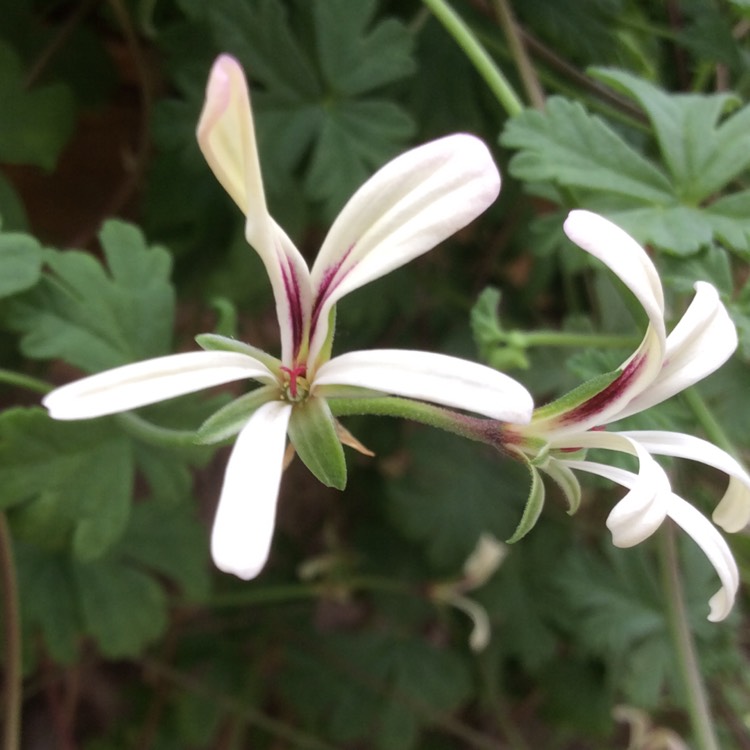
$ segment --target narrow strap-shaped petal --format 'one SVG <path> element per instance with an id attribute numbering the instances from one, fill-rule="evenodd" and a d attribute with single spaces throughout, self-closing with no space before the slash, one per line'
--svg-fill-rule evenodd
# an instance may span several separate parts
<path id="1" fill-rule="evenodd" d="M 702 514 L 690 504 L 674 493 L 670 492 L 666 499 L 667 514 L 696 542 L 714 567 L 721 581 L 723 587 L 709 600 L 710 612 L 708 619 L 712 621 L 723 620 L 731 611 L 739 584 L 739 572 L 731 551 L 722 536 Z M 585 471 L 601 476 L 631 489 L 635 487 L 640 478 L 630 472 L 606 465 L 585 461 L 570 461 L 569 466 L 574 469 Z"/>
<path id="2" fill-rule="evenodd" d="M 647 314 L 650 322 L 663 341 L 666 337 L 664 322 L 664 301 L 662 285 L 657 270 L 645 251 L 634 239 L 618 226 L 598 214 L 582 210 L 575 210 L 570 212 L 564 224 L 564 230 L 569 239 L 590 254 L 603 262 L 632 292 L 640 302 Z"/>
<path id="3" fill-rule="evenodd" d="M 738 341 L 736 329 L 719 297 L 717 290 L 705 281 L 695 284 L 696 294 L 688 309 L 667 339 L 663 366 L 658 376 L 646 389 L 632 399 L 618 415 L 618 419 L 637 413 L 665 400 L 706 377 L 724 364 L 736 349 Z"/>
<path id="4" fill-rule="evenodd" d="M 253 234 L 266 233 L 269 217 L 266 206 L 248 88 L 242 68 L 233 57 L 223 54 L 216 59 L 209 74 L 204 105 L 197 125 L 197 139 L 202 152 L 215 176 L 243 213 L 248 215 L 248 224 Z"/>
<path id="5" fill-rule="evenodd" d="M 205 104 L 198 124 L 197 137 L 201 149 L 214 174 L 246 216 L 246 238 L 259 254 L 265 266 L 273 288 L 282 337 L 282 358 L 288 366 L 299 352 L 308 322 L 311 299 L 309 273 L 306 263 L 292 242 L 270 216 L 266 205 L 248 87 L 242 68 L 234 58 L 228 55 L 221 55 L 214 63 L 208 80 Z"/>
<path id="6" fill-rule="evenodd" d="M 498 197 L 500 178 L 489 151 L 483 143 L 471 135 L 455 134 L 411 150 L 391 161 L 370 178 L 350 199 L 330 229 L 312 269 L 313 301 L 311 340 L 311 361 L 315 360 L 327 336 L 328 314 L 333 304 L 346 294 L 406 263 L 429 250 L 467 224 L 486 209 Z"/>
<path id="7" fill-rule="evenodd" d="M 679 496 L 671 494 L 669 504 L 668 515 L 696 542 L 714 567 L 722 583 L 722 588 L 709 600 L 710 612 L 707 619 L 714 622 L 724 620 L 731 611 L 739 585 L 739 572 L 732 554 L 725 540 L 708 519 L 689 503 Z"/>
<path id="8" fill-rule="evenodd" d="M 645 449 L 651 453 L 693 460 L 715 468 L 727 474 L 731 480 L 725 494 L 715 510 L 713 516 L 714 521 L 728 532 L 738 532 L 750 523 L 750 475 L 736 460 L 725 451 L 705 440 L 687 434 L 662 431 L 632 431 L 620 433 L 642 444 Z"/>
<path id="9" fill-rule="evenodd" d="M 199 351 L 166 356 L 123 366 L 81 379 L 56 389 L 41 400 L 53 418 L 63 420 L 86 419 L 125 411 L 225 383 L 248 378 L 270 383 L 276 380 L 265 365 L 245 354 L 222 351 Z"/>
<path id="10" fill-rule="evenodd" d="M 325 396 L 325 385 L 341 385 L 362 387 L 466 410 L 499 420 L 520 423 L 528 423 L 533 409 L 532 398 L 523 386 L 504 374 L 483 365 L 447 355 L 407 350 L 370 350 L 343 354 L 323 364 L 315 377 L 314 388 Z"/>
<path id="11" fill-rule="evenodd" d="M 667 500 L 671 490 L 669 481 L 663 469 L 638 442 L 615 433 L 597 432 L 587 432 L 575 437 L 575 447 L 608 449 L 635 455 L 639 462 L 639 469 L 637 474 L 589 461 L 564 461 L 570 468 L 597 474 L 630 488 L 628 493 L 618 502 L 609 514 L 607 525 L 613 535 L 613 543 L 620 547 L 629 547 L 638 544 L 653 534 L 663 521 L 667 512 Z M 633 477 L 628 483 L 622 481 L 623 477 Z"/>
<path id="12" fill-rule="evenodd" d="M 211 539 L 211 553 L 217 568 L 246 580 L 254 577 L 261 571 L 268 557 L 274 528 L 278 491 L 282 472 L 287 428 L 292 409 L 291 405 L 280 401 L 275 401 L 263 405 L 253 413 L 248 423 L 239 434 L 228 462 L 223 486 L 214 521 Z"/>

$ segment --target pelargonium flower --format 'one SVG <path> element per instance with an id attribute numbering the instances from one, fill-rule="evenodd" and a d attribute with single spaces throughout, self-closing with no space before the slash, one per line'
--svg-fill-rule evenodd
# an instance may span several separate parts
<path id="1" fill-rule="evenodd" d="M 212 68 L 198 128 L 198 144 L 215 175 L 246 216 L 245 235 L 264 263 L 273 289 L 281 335 L 281 358 L 277 358 L 248 345 L 208 333 L 196 338 L 205 351 L 176 354 L 120 367 L 58 388 L 43 400 L 53 419 L 83 419 L 116 413 L 243 378 L 257 381 L 261 385 L 218 411 L 199 429 L 199 437 L 207 443 L 238 435 L 227 468 L 212 532 L 211 552 L 218 568 L 249 580 L 265 565 L 271 541 L 287 436 L 301 459 L 322 482 L 341 489 L 346 482 L 346 469 L 342 443 L 358 444 L 334 419 L 327 399 L 389 394 L 464 410 L 499 420 L 528 421 L 534 405 L 527 391 L 515 381 L 491 368 L 445 355 L 415 351 L 379 350 L 352 352 L 331 358 L 335 304 L 346 294 L 421 255 L 475 218 L 495 200 L 500 186 L 500 177 L 486 147 L 473 136 L 462 134 L 445 137 L 405 153 L 384 166 L 353 195 L 332 226 L 311 269 L 266 208 L 248 89 L 241 66 L 232 58 L 222 54 Z"/>
<path id="2" fill-rule="evenodd" d="M 504 444 L 527 460 L 532 473 L 532 490 L 527 508 L 515 537 L 520 537 L 533 525 L 541 509 L 545 491 L 537 470 L 543 471 L 562 488 L 572 513 L 580 502 L 580 487 L 574 471 L 583 471 L 606 477 L 630 490 L 612 509 L 607 521 L 615 545 L 625 548 L 639 543 L 655 532 L 668 515 L 687 532 L 703 550 L 721 578 L 722 588 L 710 601 L 710 620 L 721 620 L 730 612 L 739 582 L 737 567 L 725 540 L 705 516 L 672 491 L 668 477 L 652 454 L 690 459 L 713 467 L 729 475 L 729 487 L 713 513 L 713 520 L 728 532 L 740 531 L 750 520 L 750 476 L 730 454 L 705 440 L 686 434 L 664 431 L 606 431 L 606 425 L 642 411 L 695 384 L 721 366 L 737 347 L 737 333 L 715 288 L 706 282 L 696 282 L 694 299 L 670 335 L 666 335 L 663 289 L 656 269 L 645 251 L 626 232 L 602 217 L 586 211 L 572 211 L 563 226 L 570 240 L 605 263 L 633 293 L 648 315 L 649 325 L 639 348 L 614 372 L 597 378 L 548 405 L 536 409 L 529 425 L 503 427 Z M 581 456 L 592 447 L 635 455 L 639 464 L 638 474 L 588 460 Z"/>

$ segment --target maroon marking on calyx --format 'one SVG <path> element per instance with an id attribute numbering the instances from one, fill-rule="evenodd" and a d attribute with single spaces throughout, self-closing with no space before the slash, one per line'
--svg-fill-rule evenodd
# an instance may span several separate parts
<path id="1" fill-rule="evenodd" d="M 609 404 L 618 398 L 630 385 L 642 368 L 646 360 L 646 354 L 642 354 L 633 359 L 624 369 L 618 378 L 601 391 L 586 401 L 561 416 L 560 420 L 562 424 L 575 423 L 586 419 L 600 412 Z"/>

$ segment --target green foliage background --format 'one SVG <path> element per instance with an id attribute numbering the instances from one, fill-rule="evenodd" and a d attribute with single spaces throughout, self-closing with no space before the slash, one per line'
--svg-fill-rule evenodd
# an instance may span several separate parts
<path id="1" fill-rule="evenodd" d="M 633 348 L 533 347 L 521 332 L 542 329 L 639 337 L 643 327 L 630 298 L 561 234 L 568 209 L 586 207 L 616 221 L 652 250 L 676 321 L 700 278 L 718 287 L 741 335 L 734 360 L 697 389 L 738 456 L 748 455 L 750 327 L 750 48 L 750 5 L 714 0 L 527 0 L 510 3 L 547 104 L 510 117 L 425 4 L 382 0 L 6 0 L 0 4 L 0 504 L 11 529 L 22 613 L 25 738 L 50 735 L 58 747 L 173 749 L 198 748 L 557 749 L 628 747 L 628 729 L 612 717 L 616 705 L 642 708 L 648 721 L 690 738 L 684 691 L 678 678 L 656 545 L 614 550 L 603 521 L 618 495 L 596 479 L 586 485 L 582 510 L 571 520 L 555 495 L 535 530 L 513 548 L 493 579 L 470 596 L 488 611 L 494 636 L 486 651 L 471 652 L 467 615 L 433 596 L 437 586 L 456 580 L 483 530 L 507 539 L 518 522 L 529 487 L 525 469 L 474 444 L 406 423 L 352 417 L 346 424 L 377 456 L 348 455 L 349 484 L 343 493 L 324 488 L 297 462 L 285 473 L 272 558 L 260 578 L 246 584 L 211 569 L 207 536 L 228 452 L 170 438 L 195 429 L 236 391 L 189 396 L 130 414 L 77 423 L 52 422 L 38 403 L 41 392 L 86 373 L 193 347 L 192 336 L 205 330 L 234 335 L 271 352 L 278 346 L 271 295 L 260 261 L 243 241 L 242 218 L 204 164 L 193 135 L 210 64 L 219 51 L 235 54 L 249 72 L 270 211 L 309 257 L 347 197 L 384 162 L 413 145 L 449 132 L 473 132 L 490 144 L 505 179 L 500 201 L 471 226 L 424 258 L 345 299 L 335 348 L 410 347 L 460 354 L 511 371 L 543 403 L 588 377 L 612 370 Z M 705 622 L 715 574 L 689 539 L 681 541 L 681 562 L 689 617 L 724 748 L 750 748 L 747 605 L 741 599 L 728 623 Z M 524 90 L 494 1 L 458 0 L 452 3 L 519 92 Z M 702 432 L 689 400 L 678 398 L 631 420 L 633 426 Z M 675 463 L 671 476 L 707 512 L 723 491 L 723 478 Z M 750 539 L 741 534 L 729 540 L 748 582 Z"/>

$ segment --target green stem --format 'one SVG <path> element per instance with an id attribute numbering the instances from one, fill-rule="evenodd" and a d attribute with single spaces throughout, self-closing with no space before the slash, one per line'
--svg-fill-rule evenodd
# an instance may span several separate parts
<path id="1" fill-rule="evenodd" d="M 679 569 L 678 555 L 675 540 L 674 527 L 671 521 L 666 521 L 659 532 L 659 550 L 662 584 L 667 600 L 667 613 L 672 640 L 688 704 L 688 710 L 697 750 L 720 750 L 708 702 L 705 686 L 701 677 L 699 663 L 694 641 L 689 627 L 688 616 Z"/>
<path id="2" fill-rule="evenodd" d="M 21 641 L 20 614 L 16 571 L 13 553 L 11 536 L 5 514 L 0 512 L 0 577 L 2 581 L 2 609 L 4 617 L 5 669 L 3 692 L 3 750 L 20 750 L 20 740 L 22 683 Z"/>
<path id="3" fill-rule="evenodd" d="M 144 663 L 148 671 L 154 676 L 170 683 L 178 688 L 202 697 L 213 702 L 224 711 L 286 743 L 290 746 L 315 750 L 339 750 L 335 746 L 291 727 L 284 723 L 267 715 L 249 705 L 248 701 L 217 692 L 205 685 L 203 681 L 158 662 L 146 659 Z"/>
<path id="4" fill-rule="evenodd" d="M 536 108 L 542 110 L 545 105 L 545 96 L 538 77 L 528 55 L 518 26 L 513 14 L 512 9 L 508 0 L 494 0 L 495 10 L 508 43 L 511 55 L 517 68 L 530 102 Z"/>
<path id="5" fill-rule="evenodd" d="M 499 332 L 494 340 L 490 339 L 485 343 L 501 345 L 511 345 L 517 348 L 530 348 L 534 346 L 560 347 L 573 348 L 580 347 L 589 348 L 630 348 L 638 345 L 640 341 L 639 337 L 628 334 L 594 334 L 556 331 L 535 331 L 531 332 L 511 331 L 507 333 Z"/>
<path id="6" fill-rule="evenodd" d="M 719 422 L 716 418 L 707 404 L 696 388 L 690 388 L 682 392 L 682 398 L 686 402 L 701 426 L 709 440 L 732 455 L 737 455 L 732 442 Z"/>
<path id="7" fill-rule="evenodd" d="M 502 434 L 499 423 L 495 420 L 469 416 L 435 405 L 399 397 L 381 397 L 377 398 L 329 398 L 328 402 L 332 412 L 336 416 L 373 415 L 394 417 L 414 421 L 452 433 L 464 438 L 488 444 L 502 449 Z"/>
<path id="8" fill-rule="evenodd" d="M 24 388 L 38 393 L 45 394 L 53 390 L 53 386 L 46 382 L 25 374 L 19 373 L 8 369 L 0 368 L 0 382 L 15 387 Z"/>
<path id="9" fill-rule="evenodd" d="M 370 576 L 355 576 L 353 577 L 342 577 L 340 581 L 332 581 L 321 584 L 285 584 L 273 586 L 260 586 L 246 589 L 241 592 L 214 596 L 210 601 L 211 607 L 243 607 L 318 598 L 339 586 L 348 590 L 368 590 L 407 595 L 414 595 L 415 588 L 396 580 Z"/>
<path id="10" fill-rule="evenodd" d="M 197 447 L 196 432 L 189 430 L 178 430 L 156 425 L 131 412 L 125 412 L 120 414 L 114 415 L 116 420 L 125 431 L 132 436 L 152 445 L 162 447 Z"/>
<path id="11" fill-rule="evenodd" d="M 454 39 L 483 78 L 498 101 L 511 117 L 519 114 L 523 111 L 524 107 L 522 102 L 494 61 L 467 25 L 445 0 L 422 0 Z"/>

